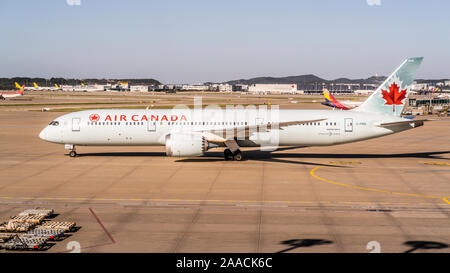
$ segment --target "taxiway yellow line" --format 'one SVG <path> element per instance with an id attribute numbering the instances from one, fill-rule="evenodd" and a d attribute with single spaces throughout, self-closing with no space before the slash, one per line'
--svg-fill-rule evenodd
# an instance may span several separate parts
<path id="1" fill-rule="evenodd" d="M 389 190 L 383 190 L 372 188 L 363 187 L 345 184 L 325 179 L 316 175 L 315 171 L 325 166 L 318 166 L 310 171 L 310 174 L 315 178 L 324 182 L 341 186 L 356 189 L 369 191 L 385 193 L 396 195 L 401 195 L 415 197 L 427 198 L 440 199 L 444 201 L 448 204 L 450 204 L 449 197 L 446 198 L 434 196 L 424 195 L 406 193 L 387 191 Z"/>
<path id="2" fill-rule="evenodd" d="M 148 202 L 187 202 L 200 203 L 204 202 L 217 203 L 230 203 L 237 204 L 242 203 L 273 204 L 289 204 L 293 205 L 300 204 L 326 204 L 349 205 L 362 205 L 366 206 L 375 205 L 374 203 L 365 201 L 307 201 L 298 200 L 300 201 L 288 200 L 267 200 L 263 201 L 257 200 L 211 200 L 189 199 L 165 199 L 151 198 L 147 199 L 143 198 L 100 198 L 78 197 L 20 197 L 4 196 L 0 196 L 0 199 L 12 200 L 16 199 L 29 200 L 43 200 L 50 201 L 48 200 L 61 201 L 112 201 L 125 202 L 129 201 Z M 385 202 L 381 204 L 388 205 L 405 205 L 416 204 L 418 203 L 396 202 Z M 431 205 L 434 203 L 419 203 L 425 205 Z"/>
<path id="3" fill-rule="evenodd" d="M 445 197 L 441 199 L 443 200 L 443 201 L 450 205 L 450 197 Z"/>
<path id="4" fill-rule="evenodd" d="M 437 165 L 446 166 L 450 166 L 450 163 L 443 162 L 429 161 L 419 161 L 417 162 L 429 165 Z"/>

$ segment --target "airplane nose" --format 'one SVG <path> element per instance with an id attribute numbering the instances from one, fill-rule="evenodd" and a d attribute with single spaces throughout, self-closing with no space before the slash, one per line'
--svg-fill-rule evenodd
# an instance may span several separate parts
<path id="1" fill-rule="evenodd" d="M 48 136 L 48 132 L 47 128 L 45 128 L 40 132 L 39 136 L 42 140 L 49 141 Z"/>

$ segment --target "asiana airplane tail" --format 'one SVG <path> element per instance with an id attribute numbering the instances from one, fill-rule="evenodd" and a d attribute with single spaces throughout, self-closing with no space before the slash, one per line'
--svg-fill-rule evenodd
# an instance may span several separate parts
<path id="1" fill-rule="evenodd" d="M 339 101 L 335 99 L 329 91 L 325 88 L 323 91 L 323 94 L 325 98 L 325 102 L 321 103 L 324 105 L 325 105 L 336 108 L 345 110 L 349 110 L 350 109 L 339 102 Z"/>

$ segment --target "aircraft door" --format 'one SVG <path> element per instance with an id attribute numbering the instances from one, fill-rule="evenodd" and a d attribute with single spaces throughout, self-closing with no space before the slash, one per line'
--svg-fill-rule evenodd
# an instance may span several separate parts
<path id="1" fill-rule="evenodd" d="M 344 121 L 344 131 L 347 132 L 353 132 L 353 119 L 351 118 L 345 118 Z"/>
<path id="2" fill-rule="evenodd" d="M 147 123 L 147 131 L 152 132 L 156 132 L 156 121 L 150 121 L 150 119 Z"/>
<path id="3" fill-rule="evenodd" d="M 264 119 L 262 118 L 258 118 L 260 117 L 256 118 L 256 122 L 255 120 L 256 124 L 257 125 L 263 125 L 264 123 Z"/>
<path id="4" fill-rule="evenodd" d="M 72 131 L 76 132 L 80 131 L 80 127 L 81 127 L 80 125 L 81 119 L 79 118 L 72 118 Z"/>

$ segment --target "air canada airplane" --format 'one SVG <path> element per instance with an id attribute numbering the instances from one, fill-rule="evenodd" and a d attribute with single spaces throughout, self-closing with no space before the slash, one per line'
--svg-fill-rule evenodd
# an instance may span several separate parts
<path id="1" fill-rule="evenodd" d="M 211 107 L 199 108 L 177 107 L 173 109 L 104 109 L 80 111 L 63 115 L 50 122 L 40 133 L 40 138 L 51 143 L 65 144 L 65 149 L 71 150 L 69 156 L 77 157 L 76 146 L 165 146 L 167 156 L 191 157 L 203 155 L 207 150 L 218 147 L 225 147 L 224 154 L 225 160 L 243 160 L 241 147 L 262 147 L 262 149 L 275 146 L 325 146 L 360 141 L 392 134 L 421 126 L 425 120 L 408 120 L 400 117 L 416 73 L 423 59 L 423 57 L 406 59 L 376 90 L 371 96 L 358 107 L 348 111 L 324 110 L 286 110 L 249 107 L 225 109 Z"/>

